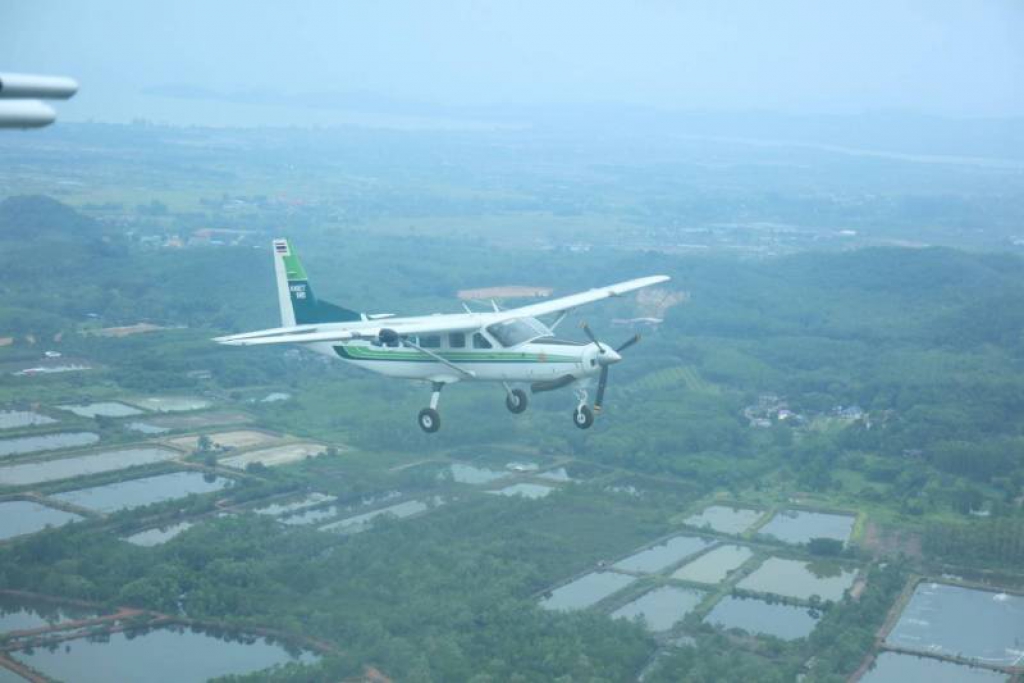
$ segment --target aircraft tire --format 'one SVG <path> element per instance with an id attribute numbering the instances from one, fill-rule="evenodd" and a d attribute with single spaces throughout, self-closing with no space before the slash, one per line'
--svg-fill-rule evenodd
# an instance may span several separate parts
<path id="1" fill-rule="evenodd" d="M 574 424 L 581 429 L 587 429 L 592 426 L 594 419 L 593 413 L 589 407 L 585 405 L 583 405 L 575 409 L 573 415 Z"/>
<path id="2" fill-rule="evenodd" d="M 527 409 L 528 401 L 527 394 L 521 389 L 514 389 L 506 395 L 506 406 L 509 411 L 514 414 L 518 414 L 523 412 Z"/>
<path id="3" fill-rule="evenodd" d="M 418 423 L 420 427 L 424 432 L 429 433 L 437 432 L 441 424 L 440 415 L 435 409 L 429 408 L 422 409 L 418 416 Z"/>

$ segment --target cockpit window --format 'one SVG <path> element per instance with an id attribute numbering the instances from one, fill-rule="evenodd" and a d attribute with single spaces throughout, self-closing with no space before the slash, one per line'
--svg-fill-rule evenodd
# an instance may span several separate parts
<path id="1" fill-rule="evenodd" d="M 487 331 L 504 347 L 512 347 L 538 338 L 552 335 L 551 331 L 539 321 L 534 318 L 520 318 L 497 323 L 487 327 Z"/>

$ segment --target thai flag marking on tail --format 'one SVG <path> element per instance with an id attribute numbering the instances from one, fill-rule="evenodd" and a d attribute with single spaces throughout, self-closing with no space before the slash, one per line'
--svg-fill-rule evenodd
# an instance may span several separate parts
<path id="1" fill-rule="evenodd" d="M 287 241 L 283 240 L 274 240 L 274 249 L 277 254 L 288 255 L 289 250 Z"/>

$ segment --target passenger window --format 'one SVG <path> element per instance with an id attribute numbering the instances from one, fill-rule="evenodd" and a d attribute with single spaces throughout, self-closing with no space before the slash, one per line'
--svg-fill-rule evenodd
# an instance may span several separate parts
<path id="1" fill-rule="evenodd" d="M 466 345 L 466 339 L 464 333 L 459 332 L 457 333 L 450 333 L 448 338 L 450 348 L 464 348 Z"/>
<path id="2" fill-rule="evenodd" d="M 492 344 L 480 333 L 474 333 L 473 338 L 473 347 L 477 349 L 488 349 L 492 348 Z"/>
<path id="3" fill-rule="evenodd" d="M 440 348 L 441 344 L 441 337 L 438 335 L 426 335 L 420 337 L 420 341 L 419 345 L 424 348 Z"/>

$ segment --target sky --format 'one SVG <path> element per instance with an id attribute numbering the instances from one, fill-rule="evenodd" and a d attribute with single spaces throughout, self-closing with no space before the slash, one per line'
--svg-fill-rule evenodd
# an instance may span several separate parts
<path id="1" fill-rule="evenodd" d="M 268 1 L 0 0 L 0 71 L 52 73 L 77 77 L 82 88 L 75 100 L 61 105 L 63 118 L 129 119 L 146 115 L 168 98 L 154 98 L 152 88 L 183 87 L 284 99 L 302 93 L 360 93 L 405 101 L 447 105 L 636 105 L 683 111 L 765 111 L 801 114 L 895 111 L 958 117 L 1024 116 L 1024 0 L 724 0 L 703 2 L 655 0 L 448 0 L 312 0 Z M 171 122 L 188 123 L 189 106 L 161 111 Z"/>

